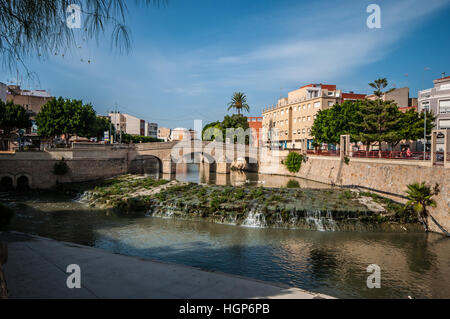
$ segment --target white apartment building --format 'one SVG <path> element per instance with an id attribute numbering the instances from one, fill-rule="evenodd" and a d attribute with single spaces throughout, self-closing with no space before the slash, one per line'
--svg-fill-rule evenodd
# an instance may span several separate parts
<path id="1" fill-rule="evenodd" d="M 147 122 L 134 116 L 124 113 L 117 112 L 113 112 L 109 114 L 111 122 L 119 133 L 121 131 L 127 134 L 139 136 L 147 136 L 157 138 L 158 130 L 158 123 L 153 123 Z"/>
<path id="2" fill-rule="evenodd" d="M 450 76 L 445 77 L 445 73 L 443 73 L 441 78 L 434 80 L 434 87 L 423 91 L 419 91 L 419 113 L 425 109 L 429 110 L 436 116 L 435 129 L 450 129 Z"/>

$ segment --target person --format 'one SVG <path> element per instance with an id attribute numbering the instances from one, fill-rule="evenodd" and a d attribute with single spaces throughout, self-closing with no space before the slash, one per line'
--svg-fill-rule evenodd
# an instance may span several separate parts
<path id="1" fill-rule="evenodd" d="M 408 147 L 406 152 L 406 156 L 409 157 L 413 156 L 412 155 L 412 153 L 409 147 Z"/>

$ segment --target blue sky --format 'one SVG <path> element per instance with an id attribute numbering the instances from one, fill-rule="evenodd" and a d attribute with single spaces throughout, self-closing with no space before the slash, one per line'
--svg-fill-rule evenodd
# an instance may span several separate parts
<path id="1" fill-rule="evenodd" d="M 79 99 L 92 103 L 99 114 L 105 114 L 117 106 L 120 111 L 132 114 L 166 127 L 194 127 L 194 119 L 202 119 L 204 124 L 222 118 L 226 113 L 226 106 L 234 90 L 246 92 L 251 109 L 250 115 L 259 116 L 263 107 L 275 103 L 280 95 L 309 83 L 323 83 L 334 84 L 346 91 L 369 93 L 368 83 L 379 77 L 387 77 L 391 85 L 398 87 L 409 86 L 415 98 L 418 89 L 432 86 L 432 81 L 445 71 L 450 75 L 450 0 L 333 1 L 247 0 L 169 0 L 168 6 L 163 8 L 139 8 L 131 6 L 127 21 L 132 33 L 133 49 L 128 55 L 112 51 L 108 35 L 97 45 L 95 41 L 80 44 L 81 48 L 74 48 L 63 57 L 59 55 L 40 61 L 30 59 L 27 64 L 39 75 L 39 81 L 24 81 L 24 87 L 48 89 L 53 95 Z M 367 7 L 371 2 L 381 6 L 382 29 L 370 29 L 366 27 Z M 4 74 L 0 77 L 1 82 L 12 81 L 16 75 Z"/>

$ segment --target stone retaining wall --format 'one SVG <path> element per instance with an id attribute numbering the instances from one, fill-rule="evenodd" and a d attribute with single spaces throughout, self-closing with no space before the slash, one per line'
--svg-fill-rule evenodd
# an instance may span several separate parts
<path id="1" fill-rule="evenodd" d="M 281 162 L 287 155 L 287 152 L 280 154 L 278 163 L 266 164 L 262 163 L 259 173 L 270 174 L 289 175 L 308 179 L 319 182 L 344 186 L 358 186 L 394 195 L 398 201 L 405 202 L 404 196 L 406 196 L 407 185 L 417 182 L 424 181 L 433 186 L 437 183 L 441 186 L 441 193 L 435 197 L 437 204 L 437 208 L 431 208 L 430 212 L 448 232 L 450 229 L 450 169 L 443 166 L 430 166 L 426 163 L 407 161 L 386 160 L 370 159 L 357 159 L 351 158 L 348 165 L 341 161 L 338 157 L 308 156 L 308 161 L 302 164 L 300 171 L 296 174 L 290 174 Z M 430 220 L 430 226 L 435 232 L 439 230 Z"/>

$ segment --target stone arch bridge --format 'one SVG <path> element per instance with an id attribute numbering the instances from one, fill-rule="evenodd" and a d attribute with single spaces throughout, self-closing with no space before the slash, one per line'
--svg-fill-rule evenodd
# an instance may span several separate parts
<path id="1" fill-rule="evenodd" d="M 37 152 L 0 153 L 0 191 L 15 188 L 27 187 L 42 189 L 51 188 L 60 183 L 64 183 L 86 181 L 111 177 L 127 173 L 145 174 L 156 169 L 165 174 L 175 174 L 177 163 L 204 163 L 212 171 L 219 173 L 229 173 L 233 164 L 237 162 L 249 170 L 258 171 L 262 150 L 251 146 L 199 141 L 183 141 L 181 142 L 147 143 L 128 145 L 104 145 L 85 143 L 74 143 L 71 149 L 54 149 Z M 54 166 L 63 159 L 70 170 L 63 176 L 58 176 L 53 173 Z"/>

